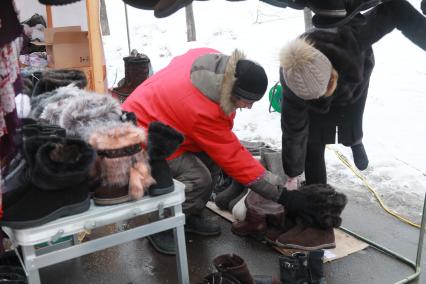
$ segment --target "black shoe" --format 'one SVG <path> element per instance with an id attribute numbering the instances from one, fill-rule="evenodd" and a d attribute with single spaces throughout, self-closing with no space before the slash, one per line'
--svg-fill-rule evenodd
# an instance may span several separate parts
<path id="1" fill-rule="evenodd" d="M 210 236 L 219 235 L 221 232 L 220 226 L 215 222 L 204 217 L 199 215 L 187 215 L 186 218 L 185 228 L 185 232 L 187 232 L 205 236 Z"/>
<path id="2" fill-rule="evenodd" d="M 151 245 L 159 252 L 168 255 L 175 255 L 176 253 L 175 243 L 174 239 L 173 232 L 172 230 L 168 230 L 166 231 L 151 235 L 147 237 Z"/>
<path id="3" fill-rule="evenodd" d="M 353 155 L 353 159 L 355 164 L 358 169 L 362 171 L 366 169 L 368 167 L 369 161 L 364 147 L 362 143 L 361 143 L 351 147 Z"/>

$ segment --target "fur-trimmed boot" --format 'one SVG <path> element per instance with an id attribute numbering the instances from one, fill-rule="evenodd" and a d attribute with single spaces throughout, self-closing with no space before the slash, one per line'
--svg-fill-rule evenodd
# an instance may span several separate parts
<path id="1" fill-rule="evenodd" d="M 95 190 L 93 198 L 96 205 L 111 205 L 126 202 L 131 199 L 136 200 L 142 198 L 146 189 L 154 182 L 151 173 L 147 155 L 142 146 L 146 141 L 144 130 L 137 127 L 129 123 L 122 123 L 113 127 L 105 126 L 93 132 L 88 142 L 96 149 L 98 156 L 96 162 L 96 168 L 94 175 L 100 177 L 100 187 Z"/>
<path id="2" fill-rule="evenodd" d="M 17 198 L 11 198 L 5 199 L 5 211 L 0 225 L 18 229 L 28 228 L 41 225 L 61 217 L 80 213 L 86 211 L 90 206 L 89 190 L 87 183 L 91 169 L 94 163 L 95 155 L 93 148 L 82 140 L 76 139 L 41 136 L 35 136 L 27 139 L 24 144 L 24 155 L 29 167 L 30 182 L 19 190 L 23 193 Z"/>
<path id="3" fill-rule="evenodd" d="M 83 71 L 74 69 L 57 69 L 53 70 L 44 71 L 41 75 L 38 82 L 35 85 L 33 89 L 32 96 L 37 96 L 44 93 L 52 91 L 60 87 L 66 86 L 72 83 L 77 87 L 82 89 L 86 87 L 87 83 L 87 79 Z"/>
<path id="4" fill-rule="evenodd" d="M 111 91 L 117 94 L 122 104 L 132 92 L 143 82 L 149 77 L 150 73 L 150 59 L 144 54 L 137 53 L 135 56 L 128 56 L 123 58 L 124 62 L 125 70 L 125 77 L 119 81 L 118 86 Z"/>
<path id="5" fill-rule="evenodd" d="M 153 122 L 149 124 L 148 133 L 148 152 L 150 160 L 152 178 L 153 176 L 155 183 L 148 189 L 149 195 L 154 196 L 165 194 L 174 191 L 173 175 L 166 159 L 168 157 L 175 152 L 184 139 L 182 135 L 174 129 L 160 122 Z"/>

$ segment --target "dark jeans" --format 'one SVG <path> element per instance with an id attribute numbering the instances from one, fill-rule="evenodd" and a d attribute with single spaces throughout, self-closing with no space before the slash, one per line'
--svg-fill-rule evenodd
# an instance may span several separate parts
<path id="1" fill-rule="evenodd" d="M 169 161 L 169 165 L 173 174 L 173 178 L 185 184 L 185 193 L 186 199 L 183 205 L 183 210 L 185 214 L 191 214 L 200 215 L 209 199 L 213 190 L 213 181 L 220 172 L 220 169 L 206 153 L 190 153 L 188 152 L 174 159 Z"/>

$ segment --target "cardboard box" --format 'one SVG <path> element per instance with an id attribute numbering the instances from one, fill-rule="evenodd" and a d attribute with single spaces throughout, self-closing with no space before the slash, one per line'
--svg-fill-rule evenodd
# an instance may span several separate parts
<path id="1" fill-rule="evenodd" d="M 90 53 L 89 48 L 88 33 L 80 30 L 82 29 L 78 26 L 68 26 L 70 27 L 48 28 L 45 29 L 45 42 L 33 42 L 33 44 L 40 45 L 45 45 L 47 54 L 48 64 L 49 68 L 63 68 L 86 67 L 90 66 Z"/>

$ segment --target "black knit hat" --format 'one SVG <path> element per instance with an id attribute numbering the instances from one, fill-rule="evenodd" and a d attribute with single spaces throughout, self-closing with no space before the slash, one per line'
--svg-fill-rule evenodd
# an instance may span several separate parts
<path id="1" fill-rule="evenodd" d="M 241 59 L 237 62 L 235 75 L 236 81 L 233 88 L 232 95 L 244 99 L 252 101 L 256 101 L 260 100 L 263 96 L 267 88 L 268 82 L 267 76 L 263 67 L 256 63 L 252 61 L 244 59 Z"/>

